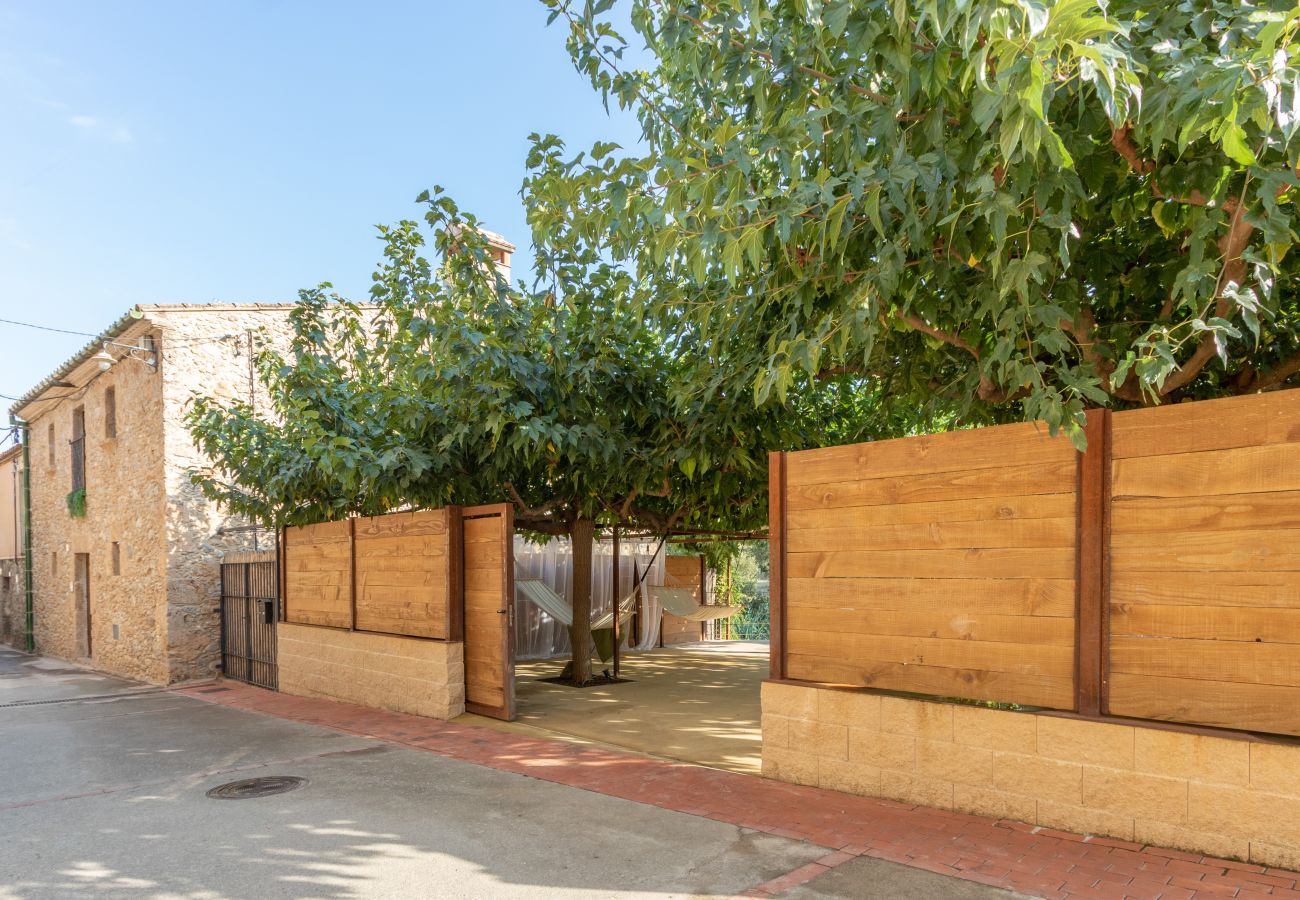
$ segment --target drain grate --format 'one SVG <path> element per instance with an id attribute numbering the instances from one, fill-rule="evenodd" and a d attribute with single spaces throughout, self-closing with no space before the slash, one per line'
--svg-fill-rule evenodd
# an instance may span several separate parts
<path id="1" fill-rule="evenodd" d="M 295 776 L 267 776 L 230 782 L 216 787 L 208 791 L 206 795 L 210 798 L 235 800 L 244 799 L 254 799 L 283 793 L 295 790 L 307 784 L 307 779 Z"/>

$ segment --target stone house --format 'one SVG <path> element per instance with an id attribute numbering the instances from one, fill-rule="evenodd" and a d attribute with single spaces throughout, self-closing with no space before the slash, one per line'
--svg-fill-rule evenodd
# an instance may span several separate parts
<path id="1" fill-rule="evenodd" d="M 227 517 L 188 480 L 188 469 L 203 463 L 182 421 L 188 402 L 196 392 L 223 398 L 250 397 L 255 385 L 250 354 L 254 333 L 285 339 L 291 303 L 243 305 L 145 305 L 134 307 L 18 401 L 10 412 L 26 425 L 30 464 L 35 643 L 37 652 L 83 663 L 104 671 L 161 685 L 215 675 L 219 665 L 219 561 L 224 553 L 272 547 L 274 537 Z"/>
<path id="2" fill-rule="evenodd" d="M 0 643 L 8 643 L 20 647 L 25 646 L 25 595 L 23 569 L 23 517 L 21 501 L 22 445 L 0 451 Z"/>

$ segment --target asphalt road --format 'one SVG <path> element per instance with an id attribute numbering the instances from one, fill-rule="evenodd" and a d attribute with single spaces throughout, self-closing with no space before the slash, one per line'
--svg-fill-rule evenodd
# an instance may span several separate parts
<path id="1" fill-rule="evenodd" d="M 788 872 L 828 852 L 821 847 L 349 735 L 177 696 L 0 648 L 0 898 L 126 897 L 215 898 L 730 896 Z M 858 858 L 798 890 L 797 896 L 824 898 L 1003 897 L 1005 893 L 888 863 Z M 235 779 L 291 774 L 309 782 L 294 792 L 245 800 L 209 799 L 207 790 Z"/>

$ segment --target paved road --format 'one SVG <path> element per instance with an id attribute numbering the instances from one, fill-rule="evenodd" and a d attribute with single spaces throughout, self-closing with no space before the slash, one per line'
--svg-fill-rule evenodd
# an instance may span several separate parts
<path id="1" fill-rule="evenodd" d="M 215 898 L 727 896 L 778 877 L 826 853 L 824 848 L 391 745 L 160 692 L 0 648 L 0 898 L 110 897 Z M 799 890 L 798 896 L 821 898 L 1004 897 L 1000 892 L 891 864 L 858 858 Z M 250 800 L 209 800 L 206 790 L 231 780 L 271 774 L 303 776 L 309 783 L 295 792 Z"/>

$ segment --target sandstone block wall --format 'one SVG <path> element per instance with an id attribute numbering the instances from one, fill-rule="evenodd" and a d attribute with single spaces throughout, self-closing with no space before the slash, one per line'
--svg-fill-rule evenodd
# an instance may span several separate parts
<path id="1" fill-rule="evenodd" d="M 1133 726 L 782 683 L 764 683 L 762 690 L 763 775 L 784 781 L 1170 847 L 1287 868 L 1300 868 L 1300 742 L 1266 743 Z"/>
<path id="2" fill-rule="evenodd" d="M 21 559 L 0 559 L 0 642 L 25 650 L 25 594 L 24 567 Z"/>
<path id="3" fill-rule="evenodd" d="M 465 682 L 463 644 L 280 622 L 277 627 L 279 690 L 284 693 L 343 701 L 361 705 L 441 719 L 452 719 L 464 712 Z"/>

